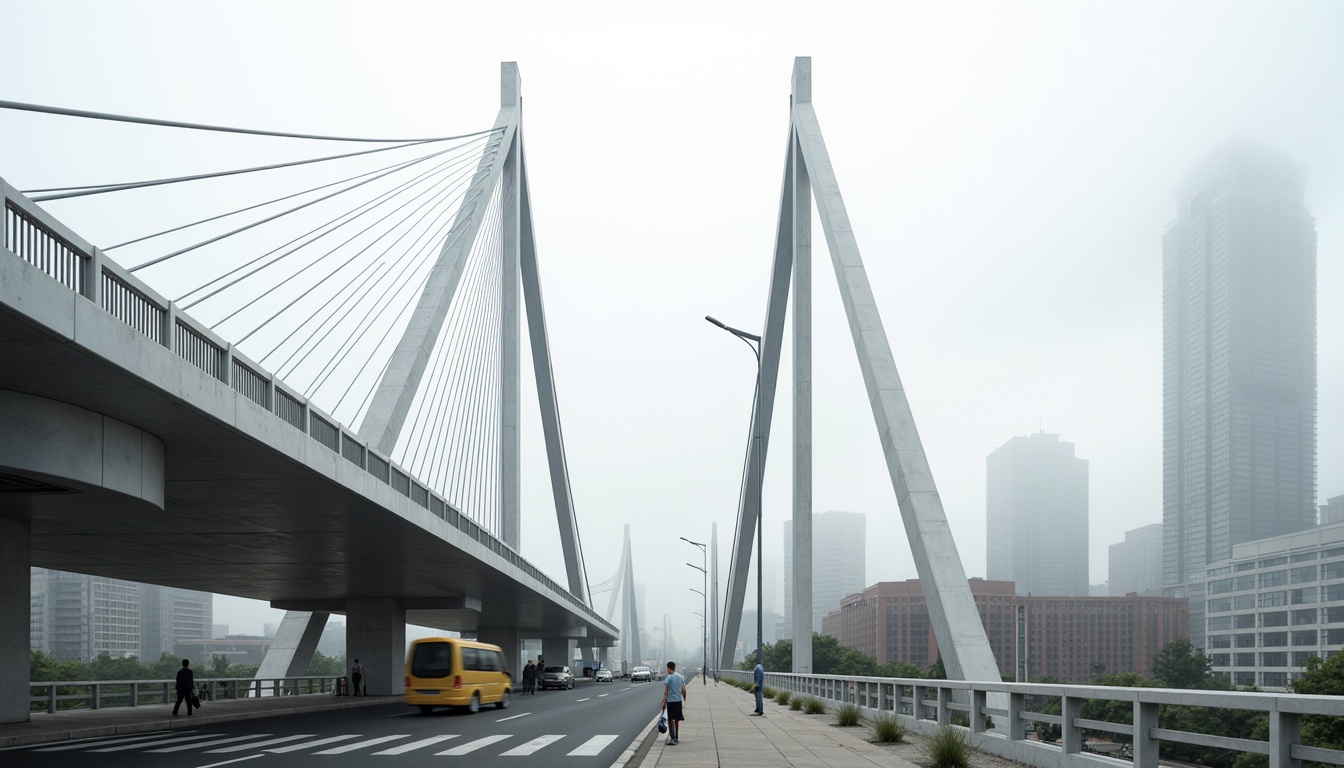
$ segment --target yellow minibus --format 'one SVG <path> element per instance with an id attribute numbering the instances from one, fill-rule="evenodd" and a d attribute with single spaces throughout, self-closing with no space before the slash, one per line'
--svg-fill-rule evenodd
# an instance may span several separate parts
<path id="1" fill-rule="evenodd" d="M 437 706 L 464 707 L 471 712 L 477 712 L 482 704 L 494 704 L 499 708 L 508 708 L 512 686 L 512 678 L 501 647 L 460 638 L 432 637 L 414 640 L 408 652 L 405 682 L 406 704 L 419 707 L 421 713 L 428 714 Z"/>

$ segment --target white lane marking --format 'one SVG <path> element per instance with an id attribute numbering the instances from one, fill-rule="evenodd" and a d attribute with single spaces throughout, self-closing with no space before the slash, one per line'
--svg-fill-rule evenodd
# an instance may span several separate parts
<path id="1" fill-rule="evenodd" d="M 387 742 L 410 737 L 410 734 L 395 734 L 366 740 L 313 753 L 317 755 L 332 755 L 341 754 Z"/>
<path id="2" fill-rule="evenodd" d="M 626 687 L 619 690 L 624 691 L 631 690 L 632 688 L 632 686 L 628 687 Z"/>
<path id="3" fill-rule="evenodd" d="M 583 744 L 568 753 L 567 756 L 596 756 L 616 739 L 619 735 L 598 735 L 591 738 Z"/>
<path id="4" fill-rule="evenodd" d="M 175 738 L 149 742 L 140 742 L 109 747 L 99 749 L 89 750 L 90 752 L 101 753 L 124 751 L 135 749 L 141 749 L 152 746 L 158 746 L 210 738 L 211 734 L 198 734 L 198 735 Z"/>
<path id="5" fill-rule="evenodd" d="M 519 718 L 527 716 L 531 714 L 530 712 L 528 713 L 523 713 L 507 717 L 502 718 L 495 721 L 496 722 L 502 722 Z"/>
<path id="6" fill-rule="evenodd" d="M 391 715 L 388 715 L 388 717 L 398 717 L 411 715 L 418 714 L 418 711 L 407 711 L 409 712 L 404 712 Z"/>
<path id="7" fill-rule="evenodd" d="M 373 755 L 399 755 L 444 741 L 458 737 L 458 735 L 442 735 L 424 739 L 373 753 Z"/>
<path id="8" fill-rule="evenodd" d="M 267 752 L 280 754 L 298 751 L 304 749 L 321 746 L 351 739 L 359 738 L 361 734 L 350 734 L 339 736 L 329 737 L 312 741 L 278 747 L 266 750 Z"/>
<path id="9" fill-rule="evenodd" d="M 530 755 L 551 744 L 563 738 L 565 735 L 543 735 L 512 749 L 502 753 L 501 756 L 523 756 Z"/>
<path id="10" fill-rule="evenodd" d="M 218 766 L 222 766 L 253 759 L 264 756 L 262 753 L 256 754 L 225 761 L 214 763 L 204 766 L 200 766 L 197 768 L 217 768 Z"/>
<path id="11" fill-rule="evenodd" d="M 213 754 L 237 752 L 255 748 L 260 748 L 291 741 L 313 737 L 316 734 L 299 734 L 276 738 L 253 744 L 247 744 L 225 747 L 218 749 L 208 750 L 206 754 Z"/>
<path id="12" fill-rule="evenodd" d="M 590 700 L 591 697 L 587 697 L 579 699 L 578 698 L 577 702 L 582 702 Z"/>
<path id="13" fill-rule="evenodd" d="M 511 738 L 511 735 L 494 735 L 463 744 L 455 748 L 436 753 L 436 755 L 447 756 L 451 756 L 464 755 L 503 740 Z"/>
<path id="14" fill-rule="evenodd" d="M 171 753 L 175 752 L 216 746 L 234 742 L 267 737 L 273 734 L 262 733 L 219 739 L 213 741 L 194 743 L 169 747 L 147 751 L 157 753 Z"/>
<path id="15" fill-rule="evenodd" d="M 97 740 L 93 741 L 83 740 L 79 743 L 66 743 L 59 746 L 46 747 L 32 750 L 36 752 L 43 752 L 62 751 L 113 744 L 126 743 L 132 741 L 138 741 L 145 742 L 152 739 L 161 738 L 175 732 L 167 731 L 161 731 L 146 735 L 125 736 L 117 738 Z M 176 731 L 175 733 L 180 734 L 195 733 L 195 731 Z"/>
<path id="16" fill-rule="evenodd" d="M 610 694 L 605 693 L 603 694 L 601 694 L 597 697 L 605 697 L 609 695 Z"/>

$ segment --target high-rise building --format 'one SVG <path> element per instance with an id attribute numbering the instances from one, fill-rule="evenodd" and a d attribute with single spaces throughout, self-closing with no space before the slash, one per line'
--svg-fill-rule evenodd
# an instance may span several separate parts
<path id="1" fill-rule="evenodd" d="M 1304 202 L 1305 173 L 1282 153 L 1235 138 L 1219 148 L 1190 174 L 1178 191 L 1178 213 L 1163 236 L 1164 434 L 1163 451 L 1164 593 L 1190 599 L 1191 642 L 1204 645 L 1204 571 L 1212 563 L 1231 558 L 1234 545 L 1303 530 L 1315 523 L 1316 381 L 1316 225 Z"/>
<path id="2" fill-rule="evenodd" d="M 1185 600 L 1142 596 L 1106 597 L 1019 596 L 1011 582 L 970 579 L 969 585 L 991 648 L 1001 672 L 1035 680 L 1053 678 L 1069 683 L 1088 683 L 1099 672 L 1133 672 L 1151 676 L 1153 658 L 1166 643 L 1185 638 L 1188 624 Z M 839 610 L 827 614 L 823 630 L 844 645 L 876 658 L 879 662 L 896 661 L 927 667 L 937 662 L 939 651 L 919 579 L 900 582 L 881 582 L 845 598 Z"/>
<path id="3" fill-rule="evenodd" d="M 1133 593 L 1143 596 L 1158 596 L 1162 594 L 1162 581 L 1163 525 L 1155 523 L 1125 532 L 1123 541 L 1109 546 L 1108 557 L 1108 586 L 1110 596 L 1122 596 Z"/>
<path id="4" fill-rule="evenodd" d="M 209 593 L 142 583 L 140 587 L 141 601 L 140 626 L 142 660 L 151 663 L 158 660 L 163 653 L 174 653 L 175 646 L 180 643 L 207 640 L 213 638 L 213 596 Z"/>
<path id="5" fill-rule="evenodd" d="M 1058 435 L 1040 432 L 1027 436 L 1014 437 L 987 457 L 987 579 L 1014 582 L 1019 595 L 1087 596 L 1089 592 L 1088 549 L 1088 461 L 1076 457 L 1074 444 L 1060 440 Z"/>
<path id="6" fill-rule="evenodd" d="M 823 616 L 839 607 L 841 599 L 850 594 L 863 591 L 866 581 L 866 517 L 863 513 L 832 511 L 812 515 L 812 596 L 813 632 L 821 632 Z M 792 591 L 793 551 L 792 521 L 784 521 L 784 596 L 782 638 L 792 638 Z"/>
<path id="7" fill-rule="evenodd" d="M 1320 517 L 1319 524 L 1324 525 L 1344 522 L 1344 494 L 1329 498 L 1326 504 L 1320 506 Z"/>
<path id="8" fill-rule="evenodd" d="M 32 567 L 30 586 L 30 648 L 42 651 L 59 660 L 88 661 L 105 652 L 115 658 L 140 656 L 140 585 L 134 582 Z"/>

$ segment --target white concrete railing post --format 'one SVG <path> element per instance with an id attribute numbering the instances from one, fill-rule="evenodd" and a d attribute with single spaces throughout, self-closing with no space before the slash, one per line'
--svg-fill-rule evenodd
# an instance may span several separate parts
<path id="1" fill-rule="evenodd" d="M 988 730 L 985 709 L 987 702 L 987 695 L 985 691 L 980 689 L 973 689 L 971 697 L 971 706 L 970 721 L 972 734 L 979 734 L 984 733 Z"/>
<path id="2" fill-rule="evenodd" d="M 1293 757 L 1292 746 L 1301 742 L 1301 715 L 1294 712 L 1284 712 L 1276 709 L 1269 712 L 1269 760 L 1270 768 L 1301 768 L 1301 760 Z"/>
<path id="3" fill-rule="evenodd" d="M 1061 696 L 1061 739 L 1063 751 L 1066 755 L 1080 753 L 1082 745 L 1081 730 L 1075 724 L 1076 719 L 1081 717 L 1082 699 L 1077 697 Z"/>
<path id="4" fill-rule="evenodd" d="M 1159 704 L 1137 700 L 1133 704 L 1133 754 L 1134 768 L 1159 768 L 1159 740 L 1153 736 L 1153 731 L 1159 725 Z"/>
<path id="5" fill-rule="evenodd" d="M 1025 694 L 1013 692 L 1009 694 L 1007 733 L 1009 740 L 1019 741 L 1025 739 L 1025 722 L 1021 716 L 1022 712 L 1025 711 Z"/>
<path id="6" fill-rule="evenodd" d="M 84 259 L 84 288 L 83 295 L 95 305 L 101 307 L 102 279 L 104 256 L 103 251 L 95 246 L 92 250 L 91 255 Z"/>
<path id="7" fill-rule="evenodd" d="M 951 725 L 951 710 L 948 705 L 950 700 L 950 690 L 940 685 L 937 689 L 937 721 L 940 726 Z"/>

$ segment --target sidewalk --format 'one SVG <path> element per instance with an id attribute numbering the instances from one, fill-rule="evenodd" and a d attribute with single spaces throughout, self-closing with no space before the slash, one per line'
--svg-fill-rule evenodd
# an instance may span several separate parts
<path id="1" fill-rule="evenodd" d="M 112 707 L 95 710 L 86 709 L 32 714 L 29 722 L 0 724 L 0 748 L 92 737 L 194 727 L 215 723 L 381 704 L 402 701 L 403 696 L 359 697 L 334 697 L 330 694 L 310 694 L 306 695 L 207 701 L 190 718 L 184 714 L 173 718 L 170 706 L 159 704 L 134 707 Z"/>
<path id="2" fill-rule="evenodd" d="M 912 764 L 869 742 L 871 728 L 867 723 L 854 728 L 838 728 L 833 714 L 805 715 L 766 699 L 764 717 L 753 717 L 754 695 L 727 684 L 702 686 L 698 678 L 687 685 L 686 721 L 682 725 L 679 745 L 665 746 L 666 736 L 655 733 L 656 741 L 639 764 L 639 768 L 716 768 L 723 765 L 738 768 L 889 768 L 915 768 Z"/>

